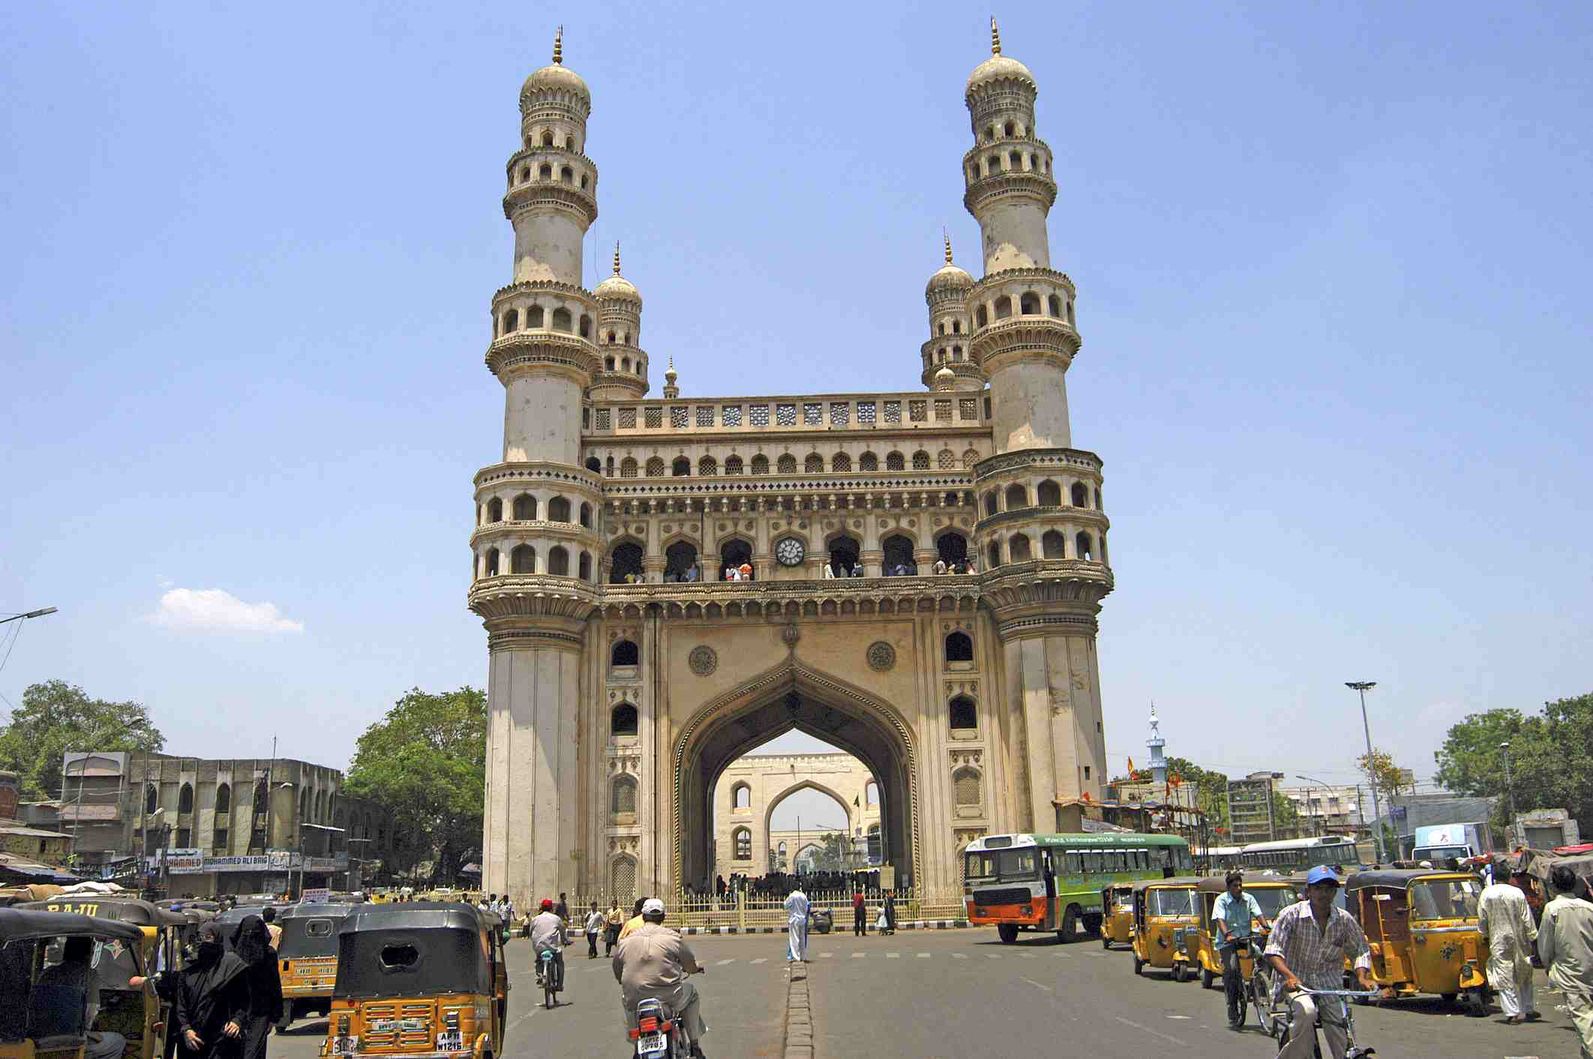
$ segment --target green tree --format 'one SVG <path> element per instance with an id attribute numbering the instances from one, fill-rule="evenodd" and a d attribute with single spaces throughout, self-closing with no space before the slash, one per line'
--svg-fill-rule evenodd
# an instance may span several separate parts
<path id="1" fill-rule="evenodd" d="M 480 850 L 485 792 L 486 697 L 481 691 L 467 687 L 435 695 L 413 688 L 359 738 L 346 783 L 349 793 L 376 801 L 392 811 L 396 833 L 405 837 L 403 860 L 395 867 L 409 872 L 428 865 L 431 884 L 452 883 L 466 855 Z"/>
<path id="2" fill-rule="evenodd" d="M 52 798 L 61 795 L 63 758 L 67 751 L 160 751 L 165 739 L 152 722 L 146 707 L 134 701 L 116 702 L 89 698 L 82 688 L 57 679 L 28 686 L 23 693 L 21 706 L 14 711 L 0 733 L 0 767 L 17 773 L 23 798 L 37 799 Z"/>
<path id="3" fill-rule="evenodd" d="M 1228 777 L 1224 773 L 1205 769 L 1186 759 L 1171 756 L 1167 759 L 1169 777 L 1178 776 L 1184 784 L 1194 784 L 1196 792 L 1196 806 L 1205 814 L 1208 827 L 1214 831 L 1220 827 L 1225 835 L 1229 825 L 1227 790 Z M 1218 845 L 1226 843 L 1213 841 Z"/>
<path id="4" fill-rule="evenodd" d="M 1547 702 L 1541 715 L 1529 715 L 1508 707 L 1470 715 L 1449 729 L 1442 747 L 1435 754 L 1438 783 L 1463 794 L 1497 797 L 1496 822 L 1507 817 L 1512 793 L 1517 810 L 1524 812 L 1542 808 L 1564 808 L 1576 819 L 1593 820 L 1593 757 L 1581 749 L 1593 745 L 1593 693 Z M 1503 742 L 1509 742 L 1509 781 L 1507 787 Z"/>
<path id="5" fill-rule="evenodd" d="M 1308 829 L 1310 825 L 1302 825 L 1300 814 L 1292 801 L 1279 790 L 1274 789 L 1272 795 L 1274 828 L 1278 838 L 1302 837 L 1302 826 Z"/>

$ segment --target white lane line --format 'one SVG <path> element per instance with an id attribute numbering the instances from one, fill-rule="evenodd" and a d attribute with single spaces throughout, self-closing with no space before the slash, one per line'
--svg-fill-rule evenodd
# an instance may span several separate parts
<path id="1" fill-rule="evenodd" d="M 1179 1038 L 1165 1034 L 1136 1022 L 1114 1015 L 1115 1021 L 1141 1030 L 1166 1041 L 1182 1046 L 1187 1048 L 1187 1042 Z"/>
<path id="2" fill-rule="evenodd" d="M 963 953 L 955 952 L 950 954 L 952 958 L 957 959 L 967 959 L 967 955 Z"/>
<path id="3" fill-rule="evenodd" d="M 850 958 L 857 959 L 866 957 L 867 954 L 864 952 L 854 952 L 850 954 Z"/>
<path id="4" fill-rule="evenodd" d="M 985 954 L 988 959 L 1001 959 L 1002 957 L 1000 954 L 992 953 Z"/>
<path id="5" fill-rule="evenodd" d="M 767 958 L 757 958 L 750 961 L 751 964 L 756 965 L 761 964 L 767 962 Z"/>
<path id="6" fill-rule="evenodd" d="M 924 958 L 926 959 L 931 957 L 931 953 L 927 952 L 919 952 L 914 955 L 918 958 Z"/>
<path id="7" fill-rule="evenodd" d="M 1018 953 L 1020 959 L 1027 959 L 1032 960 L 1037 958 L 1034 953 Z"/>
<path id="8" fill-rule="evenodd" d="M 1033 980 L 1022 976 L 1021 980 L 1039 989 L 1048 993 L 1054 993 L 1053 988 Z"/>
<path id="9" fill-rule="evenodd" d="M 505 1039 L 524 1022 L 535 1014 L 539 1007 L 533 1005 L 526 1013 L 509 1025 L 504 1033 Z"/>
<path id="10" fill-rule="evenodd" d="M 833 958 L 836 953 L 827 951 L 820 954 L 820 958 L 825 959 Z"/>
<path id="11" fill-rule="evenodd" d="M 716 965 L 723 966 L 730 963 L 735 962 L 735 958 L 728 958 L 717 961 Z"/>
<path id="12" fill-rule="evenodd" d="M 887 959 L 898 959 L 902 956 L 900 952 L 889 952 L 885 954 Z"/>

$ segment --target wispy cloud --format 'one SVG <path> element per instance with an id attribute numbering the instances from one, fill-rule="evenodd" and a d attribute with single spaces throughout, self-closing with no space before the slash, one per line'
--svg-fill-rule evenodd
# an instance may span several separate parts
<path id="1" fill-rule="evenodd" d="M 275 604 L 268 602 L 249 603 L 222 589 L 171 588 L 161 596 L 157 610 L 149 617 L 154 623 L 174 629 L 209 631 L 231 631 L 273 633 L 298 633 L 304 631 L 303 623 L 283 616 Z"/>

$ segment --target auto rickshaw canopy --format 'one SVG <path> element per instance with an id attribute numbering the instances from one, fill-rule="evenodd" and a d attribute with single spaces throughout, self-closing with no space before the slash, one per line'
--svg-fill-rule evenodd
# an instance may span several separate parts
<path id="1" fill-rule="evenodd" d="M 276 950 L 280 959 L 295 959 L 337 956 L 339 943 L 338 935 L 341 925 L 354 910 L 363 906 L 352 904 L 298 904 L 284 911 L 275 921 L 283 933 Z"/>
<path id="2" fill-rule="evenodd" d="M 139 898 L 114 895 L 81 894 L 60 896 L 19 906 L 24 909 L 58 912 L 74 912 L 142 927 L 164 928 L 186 926 L 192 921 L 180 913 L 160 907 Z"/>
<path id="3" fill-rule="evenodd" d="M 338 969 L 334 998 L 373 998 L 461 993 L 484 995 L 492 992 L 492 969 L 488 962 L 492 933 L 501 928 L 498 916 L 458 902 L 414 902 L 360 906 L 344 919 L 338 933 Z"/>

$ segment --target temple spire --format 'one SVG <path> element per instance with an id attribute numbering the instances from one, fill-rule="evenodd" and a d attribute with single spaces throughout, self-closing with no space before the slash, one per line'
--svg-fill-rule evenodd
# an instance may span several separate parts
<path id="1" fill-rule="evenodd" d="M 562 64 L 562 32 L 563 28 L 561 24 L 557 28 L 553 47 L 552 60 L 553 64 Z M 999 45 L 997 50 L 999 53 Z"/>
<path id="2" fill-rule="evenodd" d="M 949 265 L 953 263 L 952 247 L 949 238 L 949 234 L 943 229 L 944 255 L 944 262 Z"/>
<path id="3" fill-rule="evenodd" d="M 620 274 L 621 270 L 620 241 L 616 240 L 613 256 L 613 273 L 616 275 Z"/>
<path id="4" fill-rule="evenodd" d="M 999 56 L 1001 53 L 1001 41 L 996 17 L 991 16 L 991 39 L 992 55 Z"/>

